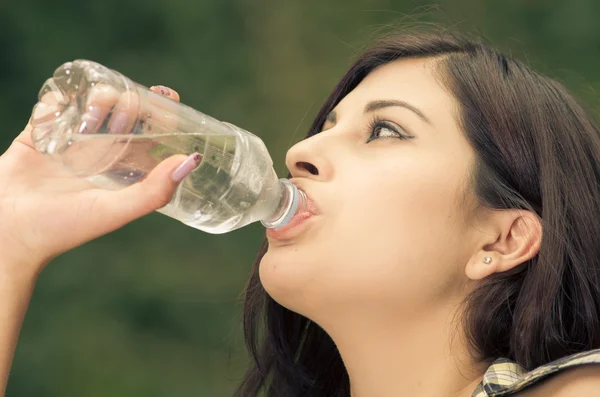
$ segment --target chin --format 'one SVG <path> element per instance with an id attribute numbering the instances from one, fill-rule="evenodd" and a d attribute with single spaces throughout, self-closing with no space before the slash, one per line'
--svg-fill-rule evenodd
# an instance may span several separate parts
<path id="1" fill-rule="evenodd" d="M 294 249 L 278 247 L 272 250 L 270 249 L 263 257 L 259 265 L 259 275 L 261 283 L 268 294 L 277 302 L 283 306 L 293 311 L 301 313 L 305 311 L 307 305 L 316 291 L 314 291 L 315 284 L 314 280 L 319 276 L 313 273 L 315 269 L 308 260 L 302 260 Z"/>

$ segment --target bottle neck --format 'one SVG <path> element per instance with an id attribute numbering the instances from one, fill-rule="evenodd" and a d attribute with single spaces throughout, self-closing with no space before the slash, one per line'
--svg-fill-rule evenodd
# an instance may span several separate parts
<path id="1" fill-rule="evenodd" d="M 280 228 L 288 224 L 295 214 L 305 211 L 306 205 L 306 195 L 287 179 L 279 179 L 280 199 L 277 207 L 271 216 L 260 221 L 266 228 Z"/>

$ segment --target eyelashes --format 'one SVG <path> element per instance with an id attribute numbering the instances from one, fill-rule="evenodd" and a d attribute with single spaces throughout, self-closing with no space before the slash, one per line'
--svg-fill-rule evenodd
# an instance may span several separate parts
<path id="1" fill-rule="evenodd" d="M 407 134 L 404 129 L 395 123 L 385 120 L 377 116 L 376 116 L 368 123 L 367 133 L 369 136 L 366 143 L 368 143 L 378 139 L 412 139 L 413 137 Z M 387 135 L 382 136 L 382 131 L 387 131 Z"/>
<path id="2" fill-rule="evenodd" d="M 405 129 L 396 123 L 382 118 L 376 115 L 370 120 L 363 133 L 363 134 L 368 136 L 367 143 L 380 139 L 412 139 L 415 137 L 408 134 Z M 334 127 L 322 128 L 329 122 L 335 124 L 335 119 L 328 118 L 322 126 L 318 133 L 326 131 Z"/>

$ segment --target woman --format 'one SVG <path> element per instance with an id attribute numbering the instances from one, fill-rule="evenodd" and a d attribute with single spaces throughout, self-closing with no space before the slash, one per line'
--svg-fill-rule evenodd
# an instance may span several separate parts
<path id="1" fill-rule="evenodd" d="M 256 396 L 262 389 L 269 396 L 545 396 L 597 395 L 600 384 L 600 356 L 600 222 L 600 139 L 597 126 L 560 84 L 478 42 L 447 34 L 405 34 L 385 39 L 366 51 L 344 76 L 318 114 L 307 138 L 290 149 L 285 160 L 293 181 L 314 201 L 313 216 L 283 233 L 268 232 L 247 286 L 244 320 L 247 343 L 254 360 L 236 396 Z M 2 373 L 5 386 L 19 330 L 38 273 L 57 255 L 125 224 L 166 204 L 178 182 L 197 165 L 195 157 L 175 156 L 164 161 L 143 181 L 119 192 L 96 189 L 69 175 L 32 149 L 27 127 L 0 159 L 0 236 Z M 162 92 L 178 100 L 173 90 Z"/>

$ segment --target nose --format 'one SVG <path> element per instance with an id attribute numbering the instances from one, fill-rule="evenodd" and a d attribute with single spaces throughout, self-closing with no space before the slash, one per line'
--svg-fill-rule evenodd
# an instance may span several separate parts
<path id="1" fill-rule="evenodd" d="M 331 178 L 333 173 L 333 168 L 329 159 L 323 152 L 323 145 L 317 145 L 319 138 L 319 133 L 298 143 L 288 150 L 286 157 L 286 165 L 293 177 L 304 177 L 319 180 L 327 180 Z"/>

